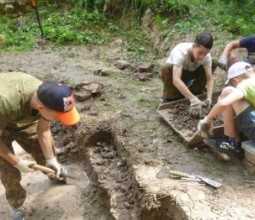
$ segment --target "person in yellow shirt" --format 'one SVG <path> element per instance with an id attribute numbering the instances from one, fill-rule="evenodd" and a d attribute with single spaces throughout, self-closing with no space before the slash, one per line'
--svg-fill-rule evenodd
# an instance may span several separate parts
<path id="1" fill-rule="evenodd" d="M 211 147 L 215 147 L 218 151 L 237 156 L 238 158 L 243 159 L 244 153 L 241 147 L 241 133 L 247 138 L 255 142 L 255 69 L 248 63 L 241 61 L 242 62 L 237 62 L 230 66 L 228 70 L 228 81 L 231 85 L 224 88 L 219 97 L 218 101 L 207 115 L 198 123 L 198 133 L 205 138 L 204 142 Z M 224 135 L 222 138 L 214 139 L 210 139 L 212 132 L 212 120 L 221 114 L 222 115 L 224 124 Z"/>

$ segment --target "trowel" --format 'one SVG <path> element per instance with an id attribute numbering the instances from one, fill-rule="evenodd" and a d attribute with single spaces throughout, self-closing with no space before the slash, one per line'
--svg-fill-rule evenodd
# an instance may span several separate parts
<path id="1" fill-rule="evenodd" d="M 66 184 L 74 185 L 78 187 L 79 188 L 84 189 L 88 187 L 89 183 L 89 179 L 85 171 L 79 167 L 75 165 L 72 166 L 72 170 L 71 173 L 73 174 L 69 174 L 68 170 L 64 169 L 65 171 L 61 173 L 59 178 L 57 178 L 55 174 L 55 170 L 52 169 L 48 167 L 37 164 L 35 164 L 30 167 L 35 170 L 41 171 L 46 174 L 49 178 L 61 180 L 61 181 L 66 182 Z M 70 171 L 70 166 L 69 169 Z"/>
<path id="2" fill-rule="evenodd" d="M 204 183 L 210 186 L 211 186 L 216 189 L 222 186 L 222 183 L 219 182 L 199 175 L 195 175 L 193 173 L 192 175 L 187 173 L 174 170 L 171 170 L 169 171 L 170 177 L 177 179 L 189 180 L 193 180 L 199 182 Z"/>

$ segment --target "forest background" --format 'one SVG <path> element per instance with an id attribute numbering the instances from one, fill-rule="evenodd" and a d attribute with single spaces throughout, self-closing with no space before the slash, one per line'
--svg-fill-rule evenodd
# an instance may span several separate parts
<path id="1" fill-rule="evenodd" d="M 255 0 L 192 0 L 188 1 L 184 0 L 117 0 L 109 1 L 101 0 L 60 0 L 56 1 L 48 0 L 40 0 L 38 3 L 38 9 L 47 41 L 52 43 L 55 46 L 70 44 L 79 45 L 103 45 L 108 43 L 116 37 L 121 36 L 125 41 L 128 50 L 132 52 L 132 58 L 138 60 L 146 60 L 147 48 L 151 48 L 155 56 L 164 56 L 157 46 L 153 45 L 153 39 L 150 39 L 143 30 L 142 24 L 142 20 L 146 14 L 150 14 L 157 29 L 160 34 L 161 41 L 171 42 L 175 39 L 180 39 L 184 36 L 190 35 L 194 36 L 201 31 L 206 30 L 212 32 L 214 38 L 220 48 L 223 49 L 226 43 L 232 39 L 237 39 L 243 36 L 254 34 L 255 20 L 254 8 L 255 4 Z M 34 11 L 32 9 L 25 12 L 21 12 L 9 14 L 1 12 L 0 21 L 0 33 L 5 40 L 0 49 L 8 51 L 21 51 L 31 50 L 37 46 L 38 38 L 40 34 Z"/>

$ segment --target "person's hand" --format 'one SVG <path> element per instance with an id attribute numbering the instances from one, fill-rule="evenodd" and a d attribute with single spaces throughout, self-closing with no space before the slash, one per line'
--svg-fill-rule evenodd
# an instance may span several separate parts
<path id="1" fill-rule="evenodd" d="M 59 178 L 61 171 L 61 164 L 59 163 L 58 162 L 56 157 L 54 157 L 50 159 L 46 159 L 46 166 L 55 170 L 56 172 L 56 178 Z"/>
<path id="2" fill-rule="evenodd" d="M 197 132 L 201 137 L 206 138 L 210 138 L 213 134 L 213 129 L 212 120 L 210 120 L 205 117 L 205 118 L 199 121 L 198 125 Z"/>
<path id="3" fill-rule="evenodd" d="M 218 61 L 219 67 L 225 70 L 227 69 L 227 57 L 225 55 L 221 55 L 220 59 Z"/>
<path id="4" fill-rule="evenodd" d="M 190 99 L 190 104 L 189 111 L 190 115 L 196 117 L 196 118 L 200 118 L 202 115 L 202 109 L 204 105 L 204 103 L 197 98 L 193 98 L 195 99 Z"/>
<path id="5" fill-rule="evenodd" d="M 211 99 L 207 99 L 203 101 L 204 105 L 204 107 L 210 109 L 212 104 L 212 100 Z"/>
<path id="6" fill-rule="evenodd" d="M 29 167 L 33 165 L 37 163 L 34 161 L 29 161 L 20 159 L 18 163 L 15 165 L 13 166 L 15 167 L 21 172 L 30 172 L 34 170 Z"/>

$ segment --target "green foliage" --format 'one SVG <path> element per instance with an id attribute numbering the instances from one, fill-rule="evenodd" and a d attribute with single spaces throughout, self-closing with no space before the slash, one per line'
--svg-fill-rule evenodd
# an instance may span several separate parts
<path id="1" fill-rule="evenodd" d="M 175 24 L 173 24 L 173 17 L 170 17 L 167 22 L 162 17 L 161 19 L 164 24 L 169 24 L 168 28 L 172 30 L 172 32 L 186 33 L 193 32 L 197 33 L 201 31 L 206 29 L 210 31 L 221 33 L 224 32 L 239 36 L 245 36 L 249 35 L 254 34 L 254 22 L 255 24 L 254 6 L 255 4 L 253 0 L 246 0 L 244 5 L 243 1 L 234 1 L 212 0 L 193 0 L 188 2 L 189 13 L 185 16 L 175 18 Z M 167 28 L 166 26 L 162 24 L 162 28 Z M 157 21 L 161 20 L 157 18 Z"/>
<path id="2" fill-rule="evenodd" d="M 161 29 L 163 36 L 170 38 L 176 34 L 187 35 L 190 33 L 194 34 L 206 29 L 215 33 L 221 33 L 230 34 L 234 36 L 246 36 L 254 33 L 255 16 L 254 13 L 255 0 L 236 1 L 238 0 L 192 0 L 188 1 L 184 0 L 123 0 L 123 16 L 127 16 L 130 11 L 135 11 L 137 16 L 129 16 L 126 23 L 135 23 L 135 25 L 129 25 L 128 28 L 124 28 L 118 23 L 105 17 L 103 11 L 104 0 L 68 0 L 62 1 L 40 0 L 38 9 L 45 34 L 48 40 L 58 45 L 67 44 L 104 44 L 110 41 L 117 35 L 121 35 L 126 41 L 129 54 L 138 59 L 146 59 L 146 53 L 148 52 L 149 42 L 141 30 L 139 19 L 148 9 L 153 12 L 157 24 Z M 36 43 L 40 37 L 40 32 L 34 11 L 31 12 L 21 17 L 9 17 L 2 15 L 0 17 L 0 34 L 5 34 L 7 40 L 6 47 L 10 50 L 19 50 L 30 49 L 36 47 Z M 64 10 L 55 6 L 56 1 L 68 5 L 68 9 Z"/>
<path id="3" fill-rule="evenodd" d="M 189 8 L 185 1 L 175 0 L 144 0 L 136 1 L 132 0 L 134 3 L 137 7 L 135 8 L 143 8 L 147 9 L 149 8 L 156 13 L 164 16 L 165 15 L 170 15 L 168 14 L 175 15 L 183 15 L 189 12 Z"/>
<path id="4" fill-rule="evenodd" d="M 103 7 L 105 1 L 103 0 L 66 0 L 61 2 L 65 3 L 63 4 L 70 4 L 78 8 L 85 9 L 89 11 L 93 11 L 93 10 L 97 9 L 97 10 Z M 52 0 L 40 0 L 39 2 L 42 4 L 49 6 L 53 5 L 52 4 Z M 55 2 L 56 4 L 61 1 L 56 1 Z"/>
<path id="5" fill-rule="evenodd" d="M 1 15 L 0 20 L 0 34 L 4 34 L 5 35 L 7 40 L 6 45 L 10 50 L 26 50 L 29 48 L 33 48 L 35 45 L 34 35 L 36 35 L 36 31 L 35 30 L 37 27 L 33 24 L 28 22 L 29 18 L 25 20 L 12 19 Z"/>
<path id="6" fill-rule="evenodd" d="M 72 9 L 64 12 L 57 12 L 49 14 L 47 19 L 44 21 L 44 25 L 45 33 L 47 37 L 50 41 L 56 42 L 57 44 L 70 43 L 74 43 L 79 44 L 83 43 L 90 44 L 101 44 L 107 42 L 109 38 L 108 30 L 107 32 L 104 27 L 107 27 L 106 21 L 102 15 L 98 11 L 94 10 L 92 14 L 84 10 L 80 10 L 76 8 Z"/>

